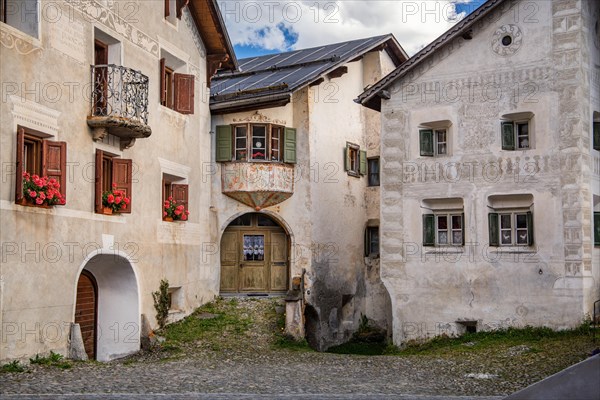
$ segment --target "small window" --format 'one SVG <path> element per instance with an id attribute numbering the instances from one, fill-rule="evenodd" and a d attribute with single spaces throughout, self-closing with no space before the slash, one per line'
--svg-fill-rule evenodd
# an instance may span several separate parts
<path id="1" fill-rule="evenodd" d="M 423 215 L 423 236 L 424 246 L 460 246 L 464 245 L 464 214 L 456 214 L 436 213 L 434 214 L 427 214 Z"/>
<path id="2" fill-rule="evenodd" d="M 489 220 L 489 226 L 490 246 L 531 246 L 533 243 L 533 214 L 529 211 L 518 211 L 514 212 L 489 213 Z"/>
<path id="3" fill-rule="evenodd" d="M 194 75 L 184 74 L 177 71 L 185 71 L 185 63 L 165 51 L 161 51 L 162 57 L 159 62 L 160 76 L 160 104 L 166 107 L 174 110 L 182 114 L 194 114 L 194 102 L 195 80 Z"/>
<path id="4" fill-rule="evenodd" d="M 121 213 L 131 213 L 132 205 L 132 160 L 120 158 L 112 154 L 96 149 L 95 177 L 95 209 L 96 213 L 103 214 L 103 195 L 108 191 L 113 190 L 117 190 L 123 193 L 123 197 L 127 198 L 128 202 L 118 211 Z"/>
<path id="5" fill-rule="evenodd" d="M 18 125 L 17 132 L 16 180 L 15 191 L 15 202 L 21 202 L 25 199 L 33 201 L 37 201 L 37 204 L 58 205 L 64 205 L 66 201 L 66 158 L 67 146 L 66 142 L 61 142 L 49 140 L 51 136 L 46 134 L 22 127 Z M 43 198 L 40 198 L 36 192 L 35 196 L 22 193 L 28 184 L 23 182 L 24 178 L 32 182 L 34 175 L 41 179 L 46 177 L 48 181 L 54 179 L 58 186 L 58 194 L 54 195 L 55 191 L 50 191 L 52 198 L 45 199 L 48 191 L 43 192 Z"/>
<path id="6" fill-rule="evenodd" d="M 600 151 L 600 113 L 596 112 L 594 112 L 593 131 L 593 149 Z"/>
<path id="7" fill-rule="evenodd" d="M 175 25 L 177 24 L 177 20 L 182 18 L 183 13 L 183 9 L 188 2 L 183 0 L 164 0 L 164 16 L 167 21 Z"/>
<path id="8" fill-rule="evenodd" d="M 367 164 L 366 151 L 362 151 L 358 145 L 348 142 L 344 150 L 345 163 L 344 163 L 346 172 L 347 171 L 348 175 L 358 177 L 361 175 L 366 175 L 367 171 Z"/>
<path id="9" fill-rule="evenodd" d="M 243 261 L 264 261 L 265 237 L 264 235 L 243 235 Z"/>
<path id="10" fill-rule="evenodd" d="M 373 158 L 368 159 L 368 186 L 380 186 L 380 158 L 379 157 Z"/>
<path id="11" fill-rule="evenodd" d="M 39 32 L 39 0 L 0 0 L 0 17 L 2 22 L 15 28 L 34 38 L 38 38 Z"/>
<path id="12" fill-rule="evenodd" d="M 252 214 L 245 214 L 237 218 L 230 223 L 230 226 L 252 226 Z"/>
<path id="13" fill-rule="evenodd" d="M 188 185 L 183 183 L 185 179 L 166 174 L 163 174 L 163 199 L 162 216 L 163 220 L 187 221 L 189 214 L 189 189 Z"/>
<path id="14" fill-rule="evenodd" d="M 379 227 L 375 226 L 376 227 L 367 227 L 365 234 L 365 256 L 370 257 L 375 257 L 379 255 Z"/>
<path id="15" fill-rule="evenodd" d="M 424 129 L 420 131 L 420 155 L 431 157 L 448 155 L 448 144 L 447 129 Z"/>
<path id="16" fill-rule="evenodd" d="M 593 228 L 594 230 L 594 246 L 598 247 L 599 245 L 600 247 L 600 212 L 594 212 Z"/>
<path id="17" fill-rule="evenodd" d="M 242 161 L 296 163 L 296 129 L 270 124 L 244 124 L 242 125 L 223 125 L 217 126 L 216 143 L 216 162 Z"/>
<path id="18" fill-rule="evenodd" d="M 503 117 L 505 121 L 501 122 L 501 132 L 502 150 L 526 150 L 532 148 L 532 128 L 531 119 L 534 115 L 531 113 L 517 113 L 505 115 Z"/>
<path id="19" fill-rule="evenodd" d="M 257 217 L 257 226 L 266 227 L 279 227 L 278 223 L 269 217 L 265 215 L 259 214 Z"/>

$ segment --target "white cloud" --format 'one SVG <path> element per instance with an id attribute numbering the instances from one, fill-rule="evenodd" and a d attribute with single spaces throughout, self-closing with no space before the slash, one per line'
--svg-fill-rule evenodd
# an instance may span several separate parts
<path id="1" fill-rule="evenodd" d="M 422 0 L 418 1 L 400 0 L 376 0 L 362 1 L 354 0 L 332 1 L 298 0 L 250 0 L 242 1 L 227 0 L 219 2 L 233 45 L 252 45 L 266 49 L 283 51 L 309 47 L 390 33 L 394 34 L 406 51 L 411 55 L 436 38 L 457 22 L 463 15 L 456 15 L 455 4 L 459 2 L 466 3 L 472 0 Z M 278 25 L 298 34 L 297 42 L 290 47 L 289 35 L 276 26 Z"/>

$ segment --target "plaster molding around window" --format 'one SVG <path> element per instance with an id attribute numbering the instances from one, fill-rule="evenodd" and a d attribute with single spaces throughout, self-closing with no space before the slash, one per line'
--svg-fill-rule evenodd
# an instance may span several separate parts
<path id="1" fill-rule="evenodd" d="M 86 20 L 92 20 L 110 29 L 114 32 L 119 32 L 121 36 L 131 43 L 135 45 L 157 57 L 159 56 L 159 46 L 158 42 L 126 20 L 132 17 L 126 13 L 117 13 L 96 1 L 90 0 L 74 1 L 72 0 L 67 2 L 72 8 L 82 14 Z"/>
<path id="2" fill-rule="evenodd" d="M 55 110 L 44 106 L 36 102 L 22 98 L 18 96 L 11 95 L 9 98 L 13 105 L 12 113 L 13 117 L 13 129 L 16 133 L 17 124 L 25 127 L 51 135 L 57 141 L 59 130 L 59 120 L 61 112 Z"/>
<path id="3" fill-rule="evenodd" d="M 165 51 L 169 55 L 179 60 L 183 63 L 188 65 L 191 57 L 188 52 L 186 52 L 159 35 L 157 35 L 160 48 L 160 53 Z M 186 69 L 180 72 L 187 72 L 187 69 Z M 171 61 L 170 59 L 166 61 Z"/>
<path id="4" fill-rule="evenodd" d="M 276 125 L 286 126 L 286 121 L 284 120 L 272 119 L 269 117 L 262 114 L 257 110 L 255 113 L 249 116 L 242 118 L 234 118 L 233 121 L 234 124 L 243 123 L 267 123 L 271 124 Z"/>
<path id="5" fill-rule="evenodd" d="M 171 127 L 181 129 L 185 127 L 189 118 L 187 114 L 182 114 L 167 107 L 159 104 L 159 108 L 161 115 L 161 119 L 167 122 Z"/>
<path id="6" fill-rule="evenodd" d="M 524 194 L 520 193 L 518 194 L 504 194 L 490 195 L 488 198 L 488 205 L 490 209 L 497 210 L 529 209 L 533 206 L 534 200 L 533 195 L 528 193 Z"/>
<path id="7" fill-rule="evenodd" d="M 19 55 L 27 55 L 42 50 L 42 44 L 40 39 L 30 36 L 11 26 L 4 23 L 0 22 L 0 44 L 7 49 L 16 51 Z"/>
<path id="8" fill-rule="evenodd" d="M 188 177 L 190 175 L 192 168 L 175 162 L 158 157 L 158 159 L 161 169 L 161 173 L 179 177 L 183 180 L 186 181 L 181 183 L 187 183 Z"/>

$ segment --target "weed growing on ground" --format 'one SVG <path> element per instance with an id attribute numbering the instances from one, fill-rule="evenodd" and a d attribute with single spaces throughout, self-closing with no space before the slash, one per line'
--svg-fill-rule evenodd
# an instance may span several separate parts
<path id="1" fill-rule="evenodd" d="M 51 351 L 49 356 L 44 357 L 40 357 L 40 355 L 36 354 L 35 358 L 30 358 L 30 363 L 33 364 L 51 366 L 57 367 L 63 369 L 68 369 L 72 367 L 70 363 L 64 360 L 64 356 L 61 355 L 52 351 Z"/>
<path id="2" fill-rule="evenodd" d="M 26 371 L 26 369 L 23 365 L 22 367 L 21 363 L 17 360 L 12 361 L 12 362 L 5 364 L 2 365 L 0 371 L 3 373 L 18 373 Z"/>

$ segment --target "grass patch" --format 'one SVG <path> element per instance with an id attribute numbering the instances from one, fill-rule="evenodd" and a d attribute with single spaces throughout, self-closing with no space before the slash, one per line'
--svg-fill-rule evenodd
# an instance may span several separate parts
<path id="1" fill-rule="evenodd" d="M 528 345 L 531 353 L 543 352 L 541 344 L 571 339 L 584 338 L 589 337 L 591 331 L 588 323 L 571 330 L 555 331 L 549 328 L 539 327 L 510 328 L 492 331 L 469 333 L 456 337 L 440 336 L 424 342 L 414 341 L 409 341 L 403 349 L 389 350 L 387 354 L 406 355 L 450 353 L 473 352 L 494 347 L 503 348 L 518 345 Z"/>
<path id="2" fill-rule="evenodd" d="M 52 366 L 63 369 L 69 369 L 73 366 L 70 363 L 64 360 L 64 356 L 58 354 L 51 351 L 49 356 L 44 357 L 40 357 L 39 354 L 36 354 L 35 358 L 30 358 L 30 363 L 40 365 Z"/>
<path id="3" fill-rule="evenodd" d="M 12 362 L 5 364 L 2 365 L 0 371 L 3 373 L 18 373 L 26 371 L 26 368 L 17 360 L 12 361 Z"/>
<path id="4" fill-rule="evenodd" d="M 223 336 L 232 337 L 242 337 L 251 325 L 252 321 L 249 317 L 244 315 L 236 308 L 237 304 L 237 300 L 226 301 L 222 299 L 218 299 L 199 308 L 189 316 L 181 321 L 169 325 L 157 333 L 167 339 L 161 348 L 176 352 L 181 351 L 181 345 L 192 343 L 196 342 L 200 340 L 209 342 L 209 347 L 219 348 L 219 343 Z"/>

